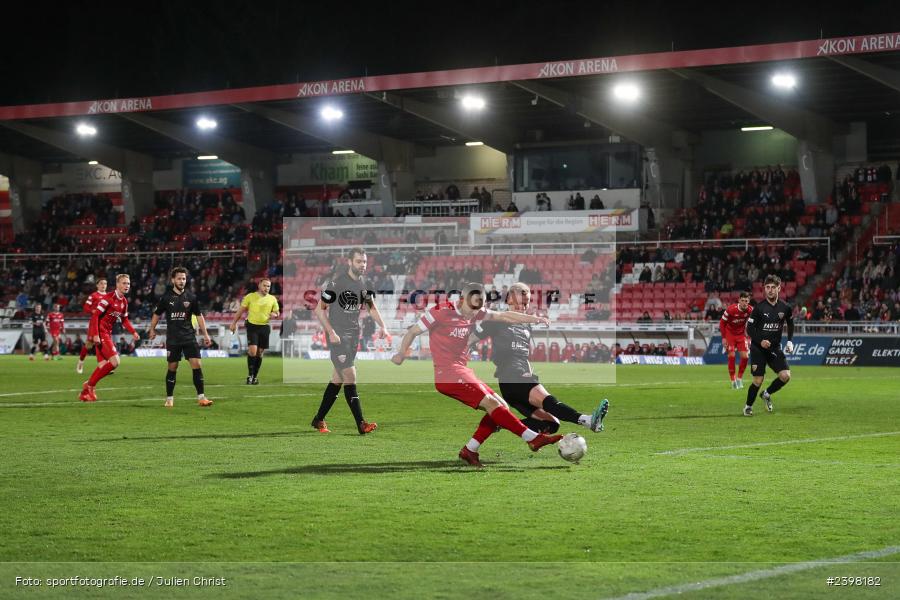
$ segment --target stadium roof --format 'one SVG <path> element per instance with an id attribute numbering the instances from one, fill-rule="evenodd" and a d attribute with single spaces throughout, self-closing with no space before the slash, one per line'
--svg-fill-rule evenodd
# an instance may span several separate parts
<path id="1" fill-rule="evenodd" d="M 414 144 L 420 152 L 476 140 L 506 151 L 534 144 L 606 141 L 612 133 L 648 145 L 668 145 L 674 132 L 693 133 L 769 123 L 799 137 L 820 138 L 823 144 L 852 121 L 868 121 L 871 158 L 900 156 L 900 33 L 890 33 L 704 50 L 655 53 L 332 80 L 162 96 L 0 107 L 0 151 L 50 163 L 87 160 L 90 150 L 57 143 L 42 133 L 48 131 L 74 137 L 75 124 L 87 120 L 99 130 L 95 141 L 161 158 L 188 157 L 204 152 L 202 137 L 173 134 L 172 125 L 191 131 L 199 115 L 211 115 L 219 122 L 214 136 L 277 155 L 327 151 L 353 143 L 361 132 Z M 635 82 L 643 92 L 634 106 L 621 106 L 611 99 L 612 86 L 626 80 Z M 488 105 L 482 113 L 465 114 L 459 108 L 459 96 L 469 92 L 483 95 Z M 796 90 L 774 91 L 769 81 L 774 71 L 791 71 L 799 81 Z M 326 102 L 339 106 L 346 117 L 337 125 L 319 124 L 319 111 Z"/>

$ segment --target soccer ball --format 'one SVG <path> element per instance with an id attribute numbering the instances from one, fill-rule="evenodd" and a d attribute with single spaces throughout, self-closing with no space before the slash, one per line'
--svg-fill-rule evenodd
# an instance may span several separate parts
<path id="1" fill-rule="evenodd" d="M 565 434 L 558 444 L 558 451 L 560 456 L 567 461 L 576 463 L 587 453 L 587 444 L 585 438 L 578 434 L 574 433 Z"/>

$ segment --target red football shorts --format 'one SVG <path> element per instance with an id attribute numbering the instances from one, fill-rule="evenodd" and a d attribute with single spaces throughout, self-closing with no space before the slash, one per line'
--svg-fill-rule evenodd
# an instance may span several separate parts
<path id="1" fill-rule="evenodd" d="M 727 335 L 724 341 L 725 348 L 728 353 L 735 352 L 748 352 L 749 350 L 748 342 L 746 336 L 733 336 Z"/>
<path id="2" fill-rule="evenodd" d="M 457 369 L 443 370 L 435 370 L 435 387 L 441 394 L 453 398 L 474 409 L 478 407 L 485 396 L 495 395 L 494 391 L 487 385 L 478 379 L 474 372 L 468 368 L 462 367 Z"/>
<path id="3" fill-rule="evenodd" d="M 110 336 L 100 335 L 101 342 L 94 345 L 95 352 L 99 361 L 104 360 L 108 360 L 118 354 L 115 344 Z"/>

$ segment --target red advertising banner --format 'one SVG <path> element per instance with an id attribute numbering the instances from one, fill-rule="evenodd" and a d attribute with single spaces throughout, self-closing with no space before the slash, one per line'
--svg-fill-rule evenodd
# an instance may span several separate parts
<path id="1" fill-rule="evenodd" d="M 900 32 L 870 35 L 724 48 L 656 53 L 426 72 L 347 78 L 332 80 L 148 97 L 0 107 L 0 120 L 6 120 L 162 110 L 229 104 L 400 90 L 420 88 L 583 76 L 652 70 L 763 62 L 856 54 L 900 51 Z"/>

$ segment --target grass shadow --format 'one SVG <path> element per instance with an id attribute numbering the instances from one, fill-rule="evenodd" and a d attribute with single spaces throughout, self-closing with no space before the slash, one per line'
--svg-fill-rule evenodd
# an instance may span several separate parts
<path id="1" fill-rule="evenodd" d="M 404 472 L 423 471 L 451 473 L 506 472 L 522 472 L 536 469 L 547 470 L 568 469 L 567 465 L 549 466 L 541 466 L 527 469 L 519 466 L 486 463 L 484 470 L 474 469 L 457 460 L 443 460 L 439 461 L 418 461 L 371 463 L 358 463 L 306 465 L 259 471 L 219 473 L 210 476 L 222 479 L 242 479 L 282 475 L 318 475 L 323 476 L 357 474 L 387 474 Z"/>
<path id="2" fill-rule="evenodd" d="M 114 438 L 110 438 L 83 440 L 77 440 L 85 443 L 108 442 L 151 441 L 182 440 L 201 439 L 247 439 L 290 436 L 299 435 L 310 435 L 314 434 L 319 435 L 317 431 L 291 431 L 287 432 L 236 433 L 232 434 L 223 433 L 219 434 L 175 435 L 169 436 L 122 436 Z"/>

